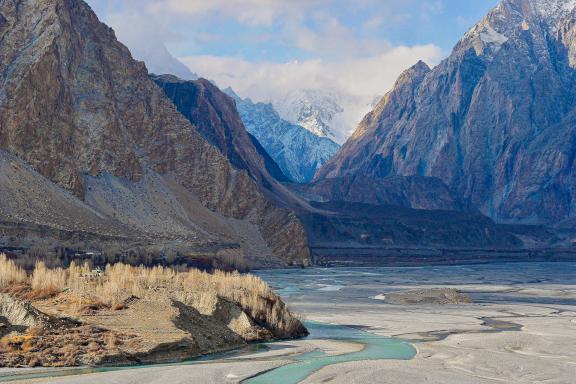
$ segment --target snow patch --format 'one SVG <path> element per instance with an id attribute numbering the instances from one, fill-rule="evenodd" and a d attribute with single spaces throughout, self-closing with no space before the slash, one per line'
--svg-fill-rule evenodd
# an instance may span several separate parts
<path id="1" fill-rule="evenodd" d="M 566 18 L 572 12 L 576 9 L 576 0 L 535 0 L 532 4 L 537 15 L 538 15 L 545 20 L 552 30 L 556 30 L 560 21 Z"/>
<path id="2" fill-rule="evenodd" d="M 534 2 L 534 6 L 536 10 L 541 16 L 549 18 L 558 18 L 567 16 L 568 14 L 576 8 L 576 0 L 538 0 Z"/>
<path id="3" fill-rule="evenodd" d="M 248 132 L 252 134 L 279 166 L 286 176 L 297 182 L 308 182 L 313 178 L 319 168 L 331 158 L 341 147 L 329 138 L 316 135 L 300 125 L 294 124 L 281 118 L 278 113 L 271 104 L 254 103 L 249 99 L 243 99 L 227 88 L 226 92 L 236 100 L 238 112 Z"/>
<path id="4" fill-rule="evenodd" d="M 303 127 L 319 137 L 326 137 L 334 139 L 335 135 L 331 125 L 336 116 L 345 111 L 340 104 L 340 96 L 335 93 L 321 90 L 305 89 L 288 94 L 285 99 L 274 103 L 277 110 L 281 116 L 292 123 Z"/>
<path id="5" fill-rule="evenodd" d="M 483 42 L 487 44 L 495 44 L 499 46 L 500 46 L 505 43 L 509 39 L 504 35 L 499 33 L 493 29 L 490 25 L 486 25 L 484 31 L 479 34 L 480 37 Z"/>

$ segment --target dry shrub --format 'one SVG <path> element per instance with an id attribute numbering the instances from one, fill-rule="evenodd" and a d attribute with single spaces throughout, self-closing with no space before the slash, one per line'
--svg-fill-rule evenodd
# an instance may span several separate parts
<path id="1" fill-rule="evenodd" d="M 45 330 L 41 327 L 29 327 L 27 331 L 27 335 L 33 337 L 43 336 Z"/>
<path id="2" fill-rule="evenodd" d="M 16 283 L 12 283 L 4 288 L 2 292 L 19 299 L 26 299 L 31 290 L 30 284 L 27 282 L 18 282 Z"/>
<path id="3" fill-rule="evenodd" d="M 96 365 L 111 350 L 116 350 L 126 342 L 130 342 L 131 336 L 116 333 L 93 326 L 82 326 L 77 328 L 67 329 L 57 329 L 45 330 L 40 333 L 32 331 L 25 335 L 7 336 L 0 340 L 0 366 L 32 366 L 57 367 L 87 365 Z"/>
<path id="4" fill-rule="evenodd" d="M 23 351 L 23 346 L 26 346 L 26 348 L 29 348 L 30 344 L 34 338 L 34 336 L 24 335 L 8 335 L 0 339 L 0 351 L 5 350 L 11 352 L 19 352 Z"/>
<path id="5" fill-rule="evenodd" d="M 78 265 L 73 261 L 67 270 L 68 273 L 67 278 L 67 287 L 74 291 L 78 291 L 83 290 L 86 284 L 86 279 L 85 277 L 89 275 L 91 270 L 89 263 L 86 261 L 82 266 Z"/>
<path id="6" fill-rule="evenodd" d="M 82 304 L 79 309 L 78 312 L 82 314 L 93 314 L 101 310 L 110 308 L 110 305 L 98 300 Z"/>
<path id="7" fill-rule="evenodd" d="M 106 266 L 102 275 L 92 274 L 88 264 L 81 266 L 74 263 L 67 269 L 58 268 L 54 269 L 47 268 L 43 262 L 38 262 L 28 283 L 32 291 L 26 291 L 24 298 L 32 300 L 40 300 L 48 298 L 66 290 L 78 298 L 77 307 L 80 313 L 89 314 L 105 309 L 123 310 L 129 297 L 145 298 L 151 292 L 166 291 L 173 297 L 189 297 L 193 295 L 213 301 L 217 295 L 238 304 L 259 324 L 268 327 L 280 338 L 303 326 L 299 320 L 291 314 L 287 307 L 274 293 L 264 281 L 254 275 L 217 271 L 209 273 L 194 269 L 180 273 L 172 268 L 158 266 L 150 268 L 142 266 L 136 267 L 120 263 Z M 5 284 L 26 283 L 26 273 L 4 257 L 0 257 L 0 266 L 6 267 L 1 269 L 0 280 Z"/>
<path id="8" fill-rule="evenodd" d="M 0 254 L 0 289 L 3 289 L 12 284 L 16 283 L 20 283 L 26 281 L 27 275 L 25 271 L 21 268 L 16 265 L 13 261 L 8 259 L 5 254 Z"/>
<path id="9" fill-rule="evenodd" d="M 27 293 L 23 297 L 24 299 L 33 301 L 36 300 L 44 300 L 56 296 L 61 290 L 53 286 L 48 286 L 50 287 L 36 289 L 32 289 Z"/>
<path id="10" fill-rule="evenodd" d="M 32 275 L 31 284 L 33 290 L 52 291 L 63 291 L 67 286 L 67 281 L 68 271 L 61 268 L 51 269 L 47 268 L 44 262 L 40 261 L 36 263 L 34 271 Z"/>

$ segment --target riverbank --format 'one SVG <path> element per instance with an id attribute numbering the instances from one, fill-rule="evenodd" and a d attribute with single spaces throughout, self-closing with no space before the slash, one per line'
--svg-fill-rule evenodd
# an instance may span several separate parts
<path id="1" fill-rule="evenodd" d="M 361 352 L 365 347 L 360 343 L 310 338 L 297 340 L 276 342 L 265 347 L 256 345 L 250 347 L 219 355 L 208 356 L 202 359 L 179 363 L 159 364 L 146 366 L 54 369 L 30 368 L 18 369 L 0 368 L 0 382 L 26 383 L 39 382 L 70 384 L 75 383 L 97 384 L 102 382 L 136 384 L 144 383 L 153 384 L 164 384 L 168 382 L 177 384 L 193 382 L 199 384 L 228 383 L 237 383 L 277 368 L 289 365 L 298 357 L 322 351 L 327 356 L 339 356 Z"/>
<path id="2" fill-rule="evenodd" d="M 48 269 L 40 262 L 32 274 L 28 274 L 0 255 L 0 353 L 0 367 L 44 367 L 111 366 L 182 361 L 195 357 L 243 347 L 248 343 L 301 337 L 308 334 L 306 329 L 265 282 L 254 276 L 217 272 L 210 274 L 194 270 L 179 272 L 168 268 L 156 267 L 151 269 L 118 264 L 108 267 L 103 271 L 73 265 L 68 269 Z"/>
<path id="3" fill-rule="evenodd" d="M 403 384 L 407 382 L 440 384 L 537 383 L 572 384 L 576 373 L 576 352 L 573 347 L 576 342 L 576 263 L 523 263 L 448 267 L 312 269 L 277 271 L 263 271 L 258 274 L 284 297 L 294 311 L 304 314 L 307 320 L 345 325 L 377 335 L 409 341 L 419 353 L 411 360 L 366 360 L 343 362 L 336 361 L 315 371 L 301 382 L 308 384 L 382 383 Z M 312 337 L 303 340 L 285 341 L 269 344 L 270 350 L 263 352 L 250 352 L 209 362 L 143 368 L 78 376 L 43 379 L 36 382 L 94 384 L 102 382 L 136 384 L 193 383 L 239 383 L 251 377 L 258 378 L 261 373 L 298 362 L 303 355 L 320 357 L 338 355 L 358 351 L 358 344 L 339 340 L 319 340 Z M 375 298 L 393 292 L 428 290 L 450 288 L 467 295 L 472 303 L 446 304 L 443 300 L 392 304 Z"/>
<path id="4" fill-rule="evenodd" d="M 535 263 L 531 264 L 509 264 L 445 267 L 407 268 L 371 268 L 319 270 L 311 276 L 302 276 L 295 280 L 315 281 L 320 284 L 295 284 L 291 277 L 262 276 L 269 281 L 279 280 L 281 285 L 290 289 L 287 300 L 294 309 L 306 315 L 308 319 L 349 325 L 367 330 L 378 335 L 409 340 L 418 350 L 416 357 L 410 360 L 387 360 L 352 362 L 327 366 L 301 382 L 305 384 L 320 383 L 340 384 L 349 383 L 371 383 L 403 384 L 407 382 L 440 384 L 537 383 L 571 384 L 576 376 L 576 350 L 572 347 L 576 342 L 576 263 Z M 385 293 L 435 289 L 447 287 L 461 291 L 471 298 L 472 303 L 442 305 L 427 303 L 390 304 L 374 298 Z M 337 292 L 325 291 L 326 286 L 341 287 Z"/>

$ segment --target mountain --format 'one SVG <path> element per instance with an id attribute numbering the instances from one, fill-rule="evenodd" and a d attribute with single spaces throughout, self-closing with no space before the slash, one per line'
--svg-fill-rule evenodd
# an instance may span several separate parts
<path id="1" fill-rule="evenodd" d="M 335 116 L 343 112 L 343 108 L 337 103 L 338 98 L 336 94 L 320 90 L 305 89 L 289 93 L 281 102 L 277 103 L 277 108 L 281 115 L 289 121 L 305 128 L 316 135 L 322 137 L 328 137 L 333 139 L 335 135 L 330 125 Z"/>
<path id="2" fill-rule="evenodd" d="M 130 49 L 132 54 L 135 59 L 145 62 L 147 68 L 150 73 L 159 74 L 171 74 L 186 80 L 194 80 L 198 79 L 198 75 L 190 70 L 187 66 L 171 55 L 164 44 L 158 41 L 150 41 L 144 46 L 137 43 L 132 44 L 126 43 Z"/>
<path id="3" fill-rule="evenodd" d="M 60 245 L 87 250 L 93 247 L 112 257 L 132 252 L 149 254 L 153 250 L 170 250 L 189 257 L 219 257 L 234 260 L 243 259 L 251 264 L 276 266 L 307 263 L 309 255 L 306 236 L 300 222 L 291 211 L 277 206 L 260 188 L 257 179 L 246 170 L 232 165 L 223 152 L 208 142 L 199 131 L 209 129 L 210 123 L 219 124 L 211 114 L 201 127 L 194 126 L 176 108 L 172 102 L 150 78 L 144 64 L 133 59 L 128 49 L 117 41 L 113 31 L 99 21 L 88 5 L 80 0 L 5 0 L 0 3 L 0 73 L 2 77 L 0 92 L 0 149 L 4 160 L 0 162 L 0 175 L 5 175 L 11 186 L 4 187 L 0 205 L 3 245 L 27 247 Z M 201 100 L 202 105 L 210 106 L 210 100 Z"/>
<path id="4" fill-rule="evenodd" d="M 363 116 L 371 110 L 374 102 L 374 97 L 351 94 L 350 92 L 335 86 L 330 89 L 301 89 L 285 93 L 280 92 L 271 98 L 271 103 L 278 112 L 280 117 L 296 125 L 300 125 L 320 137 L 327 137 L 339 144 L 343 144 L 350 135 L 350 130 L 361 120 Z"/>
<path id="5" fill-rule="evenodd" d="M 554 0 L 504 0 L 459 41 L 449 57 L 433 69 L 420 62 L 402 74 L 393 88 L 364 119 L 336 156 L 321 168 L 316 182 L 337 184 L 336 190 L 349 190 L 357 177 L 389 181 L 414 177 L 433 180 L 436 186 L 428 194 L 443 194 L 447 188 L 465 210 L 477 210 L 501 223 L 556 224 L 573 219 L 576 214 L 575 178 L 576 162 L 576 70 L 576 1 Z M 403 189 L 406 196 L 403 206 L 418 207 L 420 199 L 409 190 Z M 445 200 L 446 204 L 437 208 L 454 209 L 453 202 Z M 363 202 L 372 203 L 373 198 L 367 195 Z"/>
<path id="6" fill-rule="evenodd" d="M 327 137 L 320 137 L 300 126 L 282 119 L 271 104 L 254 103 L 249 99 L 242 99 L 229 88 L 224 91 L 235 99 L 237 109 L 247 131 L 255 137 L 279 166 L 285 175 L 295 182 L 303 183 L 312 180 L 318 169 L 335 154 L 340 146 Z"/>
<path id="7" fill-rule="evenodd" d="M 291 181 L 284 173 L 280 167 L 275 161 L 268 153 L 266 150 L 260 143 L 252 134 L 248 133 L 253 145 L 256 150 L 264 160 L 265 167 L 269 174 L 273 177 L 278 181 L 283 182 L 289 182 Z"/>
<path id="8" fill-rule="evenodd" d="M 236 109 L 235 101 L 209 81 L 205 79 L 200 79 L 196 81 L 186 81 L 171 75 L 158 76 L 154 75 L 151 77 L 173 102 L 180 113 L 192 123 L 203 137 L 222 152 L 236 168 L 245 170 L 262 186 L 271 189 L 278 184 L 274 181 L 289 181 L 278 166 L 268 155 L 254 138 L 246 130 Z"/>

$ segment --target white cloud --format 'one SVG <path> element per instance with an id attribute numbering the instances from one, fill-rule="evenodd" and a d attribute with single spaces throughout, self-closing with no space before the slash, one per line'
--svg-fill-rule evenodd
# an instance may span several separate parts
<path id="1" fill-rule="evenodd" d="M 288 94 L 302 90 L 323 90 L 342 96 L 340 102 L 345 111 L 334 128 L 341 142 L 348 137 L 376 97 L 384 94 L 392 85 L 401 72 L 421 59 L 432 64 L 438 62 L 442 51 L 435 45 L 405 46 L 394 47 L 376 30 L 393 25 L 401 25 L 413 19 L 444 11 L 443 0 L 430 0 L 423 4 L 418 0 L 357 0 L 350 2 L 339 0 L 87 0 L 92 3 L 97 3 L 107 22 L 117 31 L 118 36 L 132 51 L 135 57 L 145 60 L 150 70 L 156 72 L 172 72 L 182 77 L 192 78 L 193 74 L 182 69 L 165 48 L 165 43 L 191 56 L 181 58 L 191 71 L 217 82 L 221 87 L 232 86 L 240 95 L 261 101 L 277 103 Z M 211 45 L 224 48 L 229 53 L 217 56 L 195 55 Z M 305 60 L 277 63 L 284 49 L 295 57 L 309 57 Z M 261 57 L 269 56 L 271 61 L 258 61 L 253 55 L 262 42 Z M 232 30 L 212 28 L 220 23 L 232 23 Z M 229 57 L 231 48 L 236 47 L 238 57 Z M 268 56 L 269 45 L 275 46 Z M 240 28 L 231 21 L 241 23 Z"/>
<path id="2" fill-rule="evenodd" d="M 249 97 L 255 101 L 270 102 L 275 103 L 281 100 L 288 94 L 304 89 L 319 89 L 343 95 L 342 105 L 346 111 L 341 117 L 336 128 L 340 142 L 351 134 L 375 97 L 381 96 L 390 89 L 401 72 L 421 59 L 432 65 L 439 61 L 442 55 L 441 49 L 434 45 L 410 47 L 398 47 L 389 49 L 384 53 L 367 57 L 332 61 L 318 60 L 295 61 L 284 63 L 250 62 L 241 58 L 212 56 L 192 56 L 180 58 L 191 70 L 215 81 L 221 87 L 231 87 L 243 97 Z"/>
<path id="3" fill-rule="evenodd" d="M 356 37 L 351 29 L 342 24 L 337 18 L 331 17 L 323 17 L 319 20 L 316 20 L 316 28 L 313 30 L 301 24 L 296 23 L 287 26 L 284 32 L 284 39 L 290 41 L 292 45 L 302 50 L 313 54 L 317 57 L 337 59 L 356 57 L 365 57 L 387 51 L 391 48 L 390 44 L 385 39 L 369 38 L 364 37 L 360 38 Z"/>
<path id="4" fill-rule="evenodd" d="M 167 12 L 179 15 L 184 15 L 199 16 L 213 13 L 231 17 L 242 23 L 252 26 L 271 26 L 278 18 L 292 18 L 296 16 L 305 14 L 306 10 L 319 4 L 328 3 L 330 0 L 159 0 L 149 5 L 149 9 L 153 12 Z"/>

